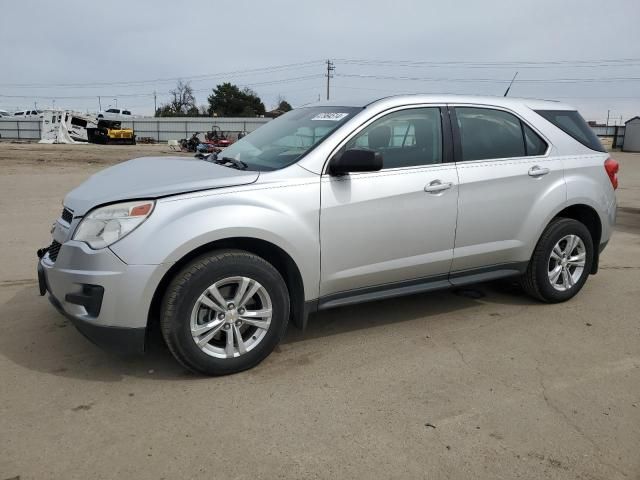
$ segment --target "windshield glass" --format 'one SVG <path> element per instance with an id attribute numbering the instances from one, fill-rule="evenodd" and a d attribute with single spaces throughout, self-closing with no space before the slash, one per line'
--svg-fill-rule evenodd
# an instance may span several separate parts
<path id="1" fill-rule="evenodd" d="M 224 150 L 219 156 L 243 161 L 250 170 L 266 171 L 280 169 L 295 163 L 310 151 L 331 133 L 362 109 L 361 108 L 347 107 L 310 107 L 293 110 L 267 123 Z"/>

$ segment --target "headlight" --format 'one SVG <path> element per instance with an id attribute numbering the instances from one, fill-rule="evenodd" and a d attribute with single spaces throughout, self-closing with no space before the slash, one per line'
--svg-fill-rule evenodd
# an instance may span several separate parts
<path id="1" fill-rule="evenodd" d="M 139 226 L 153 211 L 155 201 L 146 200 L 120 203 L 94 209 L 81 221 L 74 234 L 72 239 L 86 242 L 92 249 L 99 249 L 107 247 L 125 236 Z"/>

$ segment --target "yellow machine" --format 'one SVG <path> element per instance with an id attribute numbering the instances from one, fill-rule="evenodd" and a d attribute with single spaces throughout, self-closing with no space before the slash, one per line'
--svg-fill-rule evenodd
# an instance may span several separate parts
<path id="1" fill-rule="evenodd" d="M 98 121 L 98 127 L 96 128 L 88 129 L 88 138 L 90 143 L 111 144 L 136 144 L 136 139 L 134 130 L 130 128 L 122 128 L 120 121 L 106 120 L 102 119 Z"/>

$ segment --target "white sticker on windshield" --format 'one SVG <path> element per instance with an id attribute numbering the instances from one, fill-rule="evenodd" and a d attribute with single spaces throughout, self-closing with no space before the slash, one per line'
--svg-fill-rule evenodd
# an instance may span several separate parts
<path id="1" fill-rule="evenodd" d="M 349 115 L 348 113 L 342 113 L 326 112 L 324 113 L 320 113 L 315 116 L 310 120 L 314 121 L 339 121 Z"/>

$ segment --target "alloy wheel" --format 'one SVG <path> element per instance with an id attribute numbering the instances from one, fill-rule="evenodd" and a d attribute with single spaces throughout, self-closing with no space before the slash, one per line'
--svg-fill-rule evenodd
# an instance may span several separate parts
<path id="1" fill-rule="evenodd" d="M 190 321 L 191 334 L 195 343 L 204 353 L 217 358 L 232 358 L 241 356 L 255 348 L 264 338 L 270 326 L 272 315 L 272 306 L 271 299 L 266 289 L 257 281 L 248 277 L 238 276 L 225 278 L 216 282 L 205 290 L 197 299 L 193 308 Z"/>
<path id="2" fill-rule="evenodd" d="M 586 249 L 583 241 L 578 235 L 566 235 L 557 242 L 551 251 L 548 263 L 548 278 L 553 288 L 559 291 L 566 291 L 571 289 L 579 281 L 583 274 L 586 258 Z"/>

